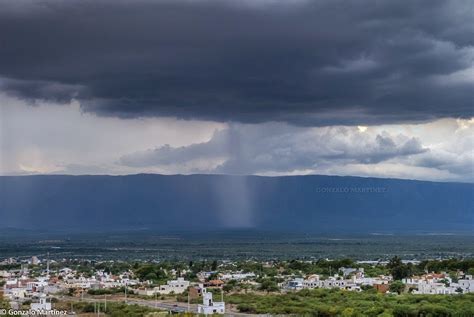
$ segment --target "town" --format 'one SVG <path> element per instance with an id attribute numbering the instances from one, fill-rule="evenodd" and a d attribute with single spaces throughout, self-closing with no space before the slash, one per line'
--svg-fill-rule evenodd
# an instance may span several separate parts
<path id="1" fill-rule="evenodd" d="M 331 294 L 377 294 L 387 299 L 423 296 L 442 296 L 456 300 L 466 300 L 471 304 L 463 307 L 474 313 L 474 261 L 469 259 L 423 260 L 402 260 L 398 256 L 388 260 L 366 261 L 353 261 L 349 259 L 308 261 L 291 260 L 287 261 L 190 261 L 186 263 L 181 261 L 111 261 L 72 259 L 51 259 L 47 256 L 41 257 L 3 259 L 0 263 L 0 298 L 2 307 L 7 311 L 37 311 L 51 315 L 60 312 L 67 314 L 91 313 L 104 316 L 116 310 L 135 309 L 137 316 L 169 313 L 210 315 L 215 314 L 242 314 L 279 313 L 256 303 L 256 299 L 295 296 L 319 296 L 324 292 Z M 287 307 L 281 312 L 296 313 Z M 134 315 L 130 311 L 124 315 Z"/>

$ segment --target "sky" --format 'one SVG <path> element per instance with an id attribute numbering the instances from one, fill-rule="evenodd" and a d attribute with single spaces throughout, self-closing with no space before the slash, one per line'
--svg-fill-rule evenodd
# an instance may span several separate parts
<path id="1" fill-rule="evenodd" d="M 201 173 L 276 175 L 302 175 L 313 174 L 388 177 L 440 181 L 474 182 L 474 3 L 470 1 L 427 1 L 251 0 L 152 0 L 122 1 L 0 0 L 0 175 L 53 174 L 109 174 L 116 175 L 140 173 L 184 174 Z"/>

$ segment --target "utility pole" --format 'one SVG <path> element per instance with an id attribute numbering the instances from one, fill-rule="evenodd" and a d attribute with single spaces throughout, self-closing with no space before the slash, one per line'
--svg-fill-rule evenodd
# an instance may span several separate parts
<path id="1" fill-rule="evenodd" d="M 107 310 L 107 294 L 104 294 L 105 299 L 104 302 L 104 311 L 106 314 Z"/>
<path id="2" fill-rule="evenodd" d="M 127 303 L 127 285 L 125 282 L 125 303 Z"/>
<path id="3" fill-rule="evenodd" d="M 155 290 L 155 307 L 156 309 L 158 305 L 157 304 L 157 293 Z"/>
<path id="4" fill-rule="evenodd" d="M 190 288 L 188 289 L 187 300 L 187 310 L 189 314 L 190 312 L 190 294 L 189 292 Z"/>

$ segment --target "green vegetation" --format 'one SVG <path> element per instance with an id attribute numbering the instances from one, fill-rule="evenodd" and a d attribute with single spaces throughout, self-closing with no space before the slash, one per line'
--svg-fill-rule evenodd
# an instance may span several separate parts
<path id="1" fill-rule="evenodd" d="M 202 272 L 213 272 L 209 279 L 219 278 L 219 273 L 230 272 L 256 273 L 251 284 L 245 280 L 239 281 L 235 280 L 227 281 L 223 288 L 227 303 L 233 304 L 243 313 L 254 313 L 287 314 L 318 316 L 394 316 L 399 317 L 474 316 L 474 294 L 462 294 L 460 287 L 457 295 L 419 295 L 409 294 L 410 290 L 399 280 L 414 275 L 419 275 L 429 272 L 446 272 L 455 281 L 461 277 L 460 271 L 470 274 L 474 273 L 474 259 L 462 257 L 443 260 L 426 260 L 415 264 L 403 262 L 401 257 L 397 256 L 392 257 L 387 265 L 367 263 L 358 263 L 355 259 L 341 258 L 333 260 L 321 259 L 276 259 L 263 261 L 255 259 L 216 260 L 210 257 L 197 260 L 182 260 L 177 258 L 159 261 L 155 259 L 139 260 L 104 260 L 74 259 L 50 264 L 50 274 L 56 275 L 62 268 L 66 267 L 77 271 L 76 276 L 90 276 L 101 270 L 114 275 L 123 274 L 131 278 L 152 282 L 143 284 L 147 287 L 153 287 L 180 276 L 193 282 L 197 282 L 197 273 Z M 362 286 L 362 293 L 337 290 L 317 289 L 282 294 L 277 284 L 293 278 L 317 274 L 323 279 L 340 272 L 342 267 L 363 268 L 366 276 L 391 275 L 395 278 L 390 287 L 391 294 L 378 294 L 372 286 Z M 159 316 L 160 312 L 144 307 L 111 302 L 107 307 L 108 316 Z M 125 292 L 124 288 L 88 290 L 88 295 L 120 294 Z M 93 312 L 95 308 L 93 303 L 73 303 L 77 312 Z M 187 292 L 177 295 L 160 295 L 159 299 L 166 299 L 187 302 Z M 40 265 L 29 265 L 30 271 L 36 275 L 44 271 L 46 264 L 44 260 Z M 127 292 L 131 297 L 152 300 L 158 297 L 133 295 L 137 286 L 127 288 Z M 221 296 L 221 289 L 207 289 L 215 293 L 215 299 Z M 66 294 L 73 296 L 77 294 L 77 290 L 69 289 Z M 15 267 L 10 264 L 4 264 L 0 269 Z M 199 303 L 202 299 L 192 299 L 192 303 Z M 450 280 L 446 279 L 441 281 L 448 285 Z M 7 303 L 0 303 L 1 308 Z"/>
<path id="2" fill-rule="evenodd" d="M 117 288 L 97 289 L 90 289 L 86 292 L 90 295 L 96 295 L 115 294 L 124 294 L 125 292 L 125 287 L 117 287 Z M 127 289 L 127 292 L 129 295 L 134 294 L 133 290 L 129 289 Z"/>
<path id="3" fill-rule="evenodd" d="M 389 287 L 390 292 L 401 294 L 405 289 L 405 284 L 398 280 L 396 280 L 390 284 L 390 289 Z"/>
<path id="4" fill-rule="evenodd" d="M 225 297 L 228 303 L 236 304 L 240 312 L 250 313 L 289 314 L 316 316 L 382 316 L 411 317 L 463 316 L 467 317 L 474 316 L 474 294 L 448 296 L 444 295 L 414 295 L 410 294 L 398 295 L 385 295 L 369 291 L 360 293 L 336 290 L 328 290 L 318 289 L 316 290 L 303 290 L 295 293 L 259 295 L 255 294 L 236 294 Z"/>
<path id="5" fill-rule="evenodd" d="M 269 292 L 274 292 L 279 290 L 278 284 L 273 280 L 271 279 L 264 279 L 260 284 L 259 290 Z"/>
<path id="6" fill-rule="evenodd" d="M 443 271 L 452 271 L 461 270 L 469 274 L 474 274 L 474 258 L 459 260 L 455 258 L 450 259 L 442 260 L 441 261 L 437 260 L 426 260 L 421 262 L 417 267 L 425 269 L 428 271 L 432 271 L 436 272 Z"/>
<path id="7" fill-rule="evenodd" d="M 391 274 L 394 280 L 400 280 L 404 278 L 408 277 L 412 275 L 414 271 L 414 267 L 411 263 L 405 264 L 403 264 L 401 259 L 397 256 L 394 256 L 389 262 L 386 267 L 390 270 L 390 274 Z"/>
<path id="8" fill-rule="evenodd" d="M 8 309 L 10 308 L 8 303 L 7 301 L 0 298 L 0 309 Z"/>
<path id="9" fill-rule="evenodd" d="M 167 278 L 167 275 L 165 271 L 161 265 L 151 264 L 146 263 L 139 266 L 134 270 L 137 277 L 141 280 L 149 280 L 157 284 L 165 282 Z"/>
<path id="10" fill-rule="evenodd" d="M 159 310 L 144 306 L 136 305 L 129 305 L 124 303 L 112 302 L 108 302 L 106 312 L 108 317 L 121 317 L 125 316 L 130 317 L 134 317 L 153 316 L 153 312 L 160 312 Z M 73 308 L 76 313 L 93 313 L 97 311 L 97 304 L 91 303 L 82 302 L 80 303 L 73 303 Z M 104 303 L 100 303 L 99 311 L 103 313 L 104 311 Z M 63 303 L 64 309 L 68 309 L 71 307 L 69 303 Z"/>

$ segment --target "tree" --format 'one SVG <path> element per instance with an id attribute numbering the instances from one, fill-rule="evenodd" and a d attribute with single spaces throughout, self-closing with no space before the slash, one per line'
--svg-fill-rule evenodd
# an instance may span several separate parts
<path id="1" fill-rule="evenodd" d="M 167 277 L 167 275 L 163 268 L 156 266 L 158 265 L 148 264 L 149 263 L 142 265 L 137 269 L 135 271 L 136 276 L 141 280 L 151 280 L 155 281 L 160 280 L 165 280 Z"/>
<path id="2" fill-rule="evenodd" d="M 450 271 L 449 276 L 451 279 L 453 283 L 457 283 L 458 281 L 458 276 L 456 272 L 451 272 Z"/>
<path id="3" fill-rule="evenodd" d="M 158 279 L 157 275 L 155 274 L 157 273 L 151 272 L 147 274 L 146 275 L 143 279 L 148 281 L 149 280 L 154 281 Z"/>
<path id="4" fill-rule="evenodd" d="M 240 286 L 240 288 L 244 290 L 245 294 L 247 294 L 249 289 L 251 288 L 251 285 L 245 283 L 241 283 Z"/>
<path id="5" fill-rule="evenodd" d="M 229 284 L 225 284 L 222 289 L 223 289 L 224 292 L 229 292 L 233 290 L 234 286 L 235 285 Z"/>
<path id="6" fill-rule="evenodd" d="M 264 291 L 271 292 L 278 291 L 279 289 L 279 288 L 276 282 L 272 280 L 268 279 L 266 279 L 262 281 L 260 286 L 259 289 Z"/>
<path id="7" fill-rule="evenodd" d="M 225 292 L 229 292 L 233 290 L 237 286 L 238 282 L 235 280 L 231 280 L 227 282 L 223 287 L 223 291 Z"/>
<path id="8" fill-rule="evenodd" d="M 361 288 L 361 290 L 366 291 L 374 291 L 375 293 L 375 290 L 373 286 L 371 285 L 362 285 Z"/>
<path id="9" fill-rule="evenodd" d="M 450 285 L 450 283 L 448 279 L 445 278 L 439 281 L 444 284 L 445 284 L 446 287 L 449 287 Z"/>
<path id="10" fill-rule="evenodd" d="M 407 277 L 411 276 L 412 272 L 412 265 L 410 264 L 407 265 L 403 263 L 401 259 L 397 256 L 394 256 L 387 265 L 394 280 L 400 280 Z"/>
<path id="11" fill-rule="evenodd" d="M 395 267 L 397 267 L 403 264 L 401 258 L 397 256 L 394 256 L 394 257 L 390 259 L 389 263 L 387 264 L 387 268 L 391 269 Z"/>
<path id="12" fill-rule="evenodd" d="M 395 292 L 399 294 L 400 294 L 404 291 L 405 287 L 405 284 L 403 282 L 399 281 L 395 281 L 391 283 L 389 289 L 391 292 Z"/>

